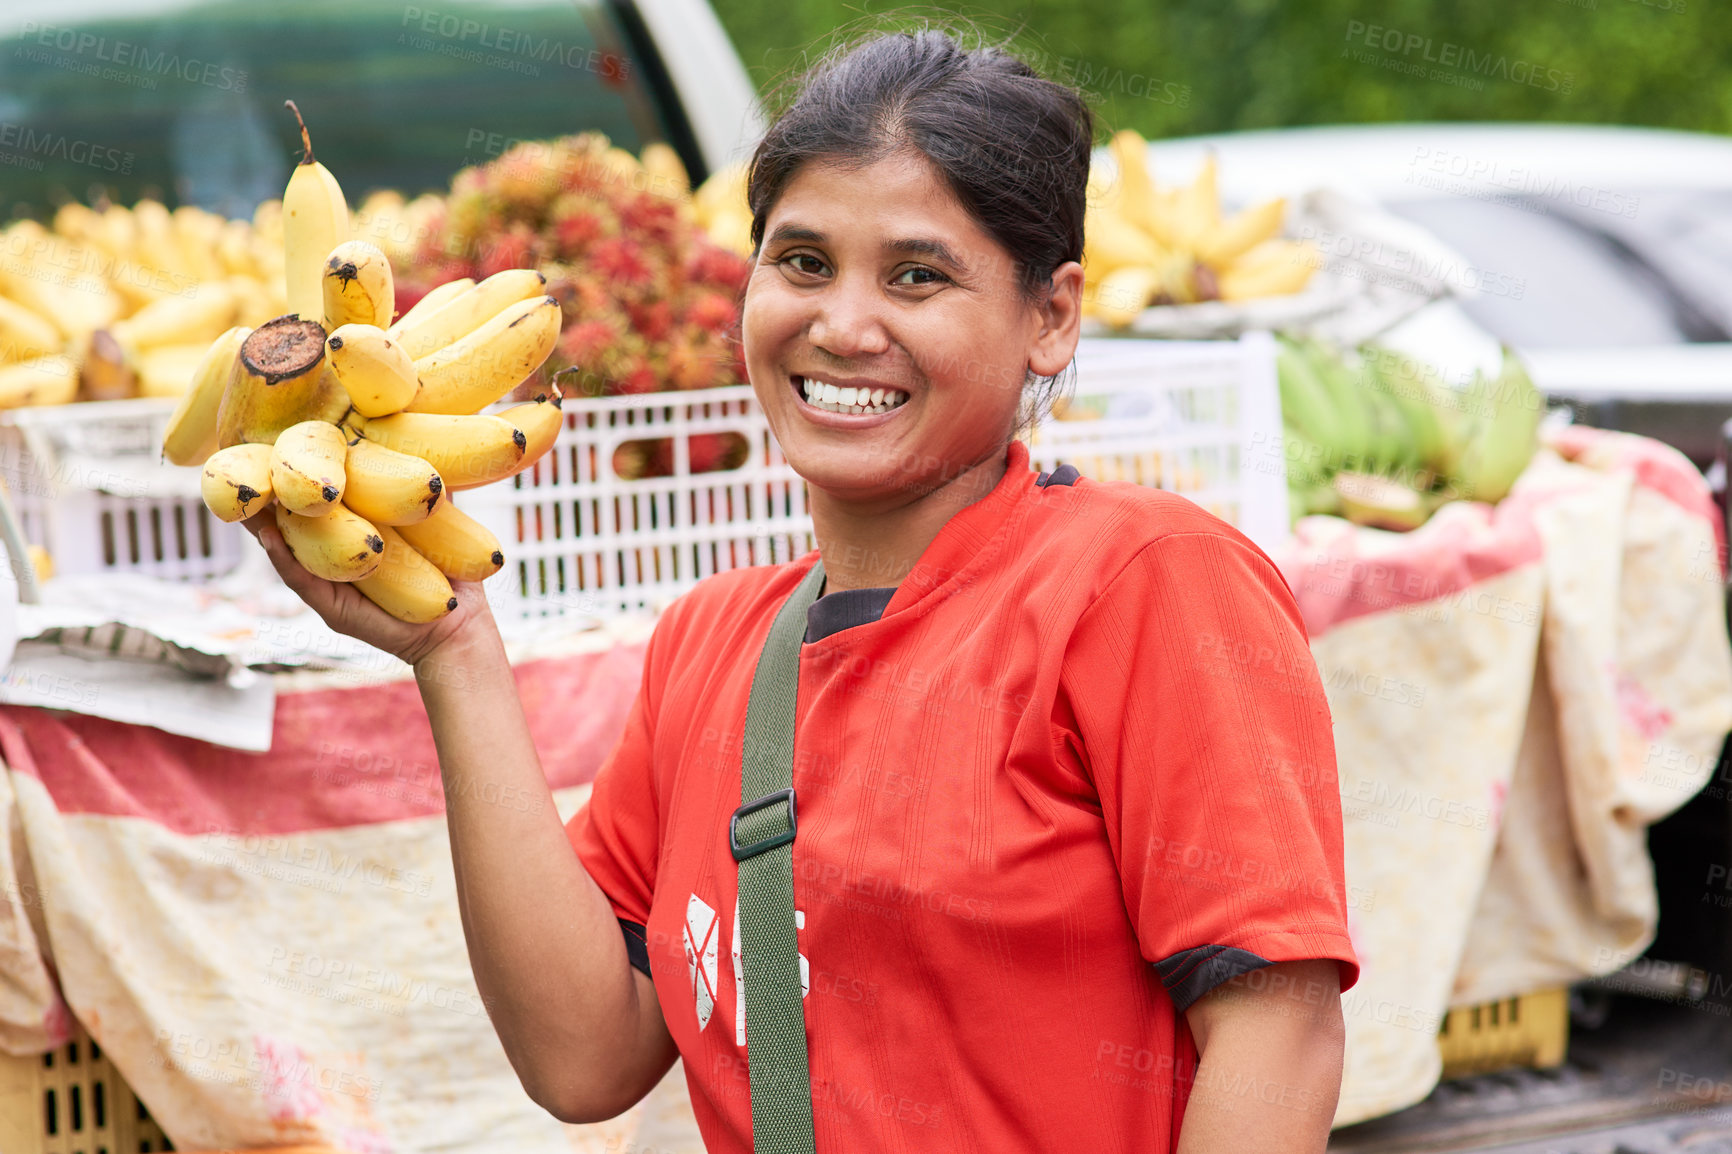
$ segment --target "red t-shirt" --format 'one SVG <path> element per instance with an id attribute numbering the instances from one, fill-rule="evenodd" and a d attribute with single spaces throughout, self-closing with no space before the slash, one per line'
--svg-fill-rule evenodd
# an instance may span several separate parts
<path id="1" fill-rule="evenodd" d="M 1358 974 L 1346 927 L 1341 821 L 1329 713 L 1294 601 L 1273 563 L 1238 532 L 1179 496 L 1126 483 L 1038 486 L 1023 445 L 1012 443 L 1004 480 L 945 524 L 878 618 L 803 644 L 793 774 L 799 816 L 792 857 L 817 1146 L 820 1151 L 1067 1151 L 1078 1147 L 1153 1154 L 1174 1146 L 1195 1052 L 1179 1011 L 1216 982 L 1272 961 L 1337 959 L 1345 988 Z M 645 925 L 650 972 L 684 1066 L 698 1123 L 711 1154 L 748 1154 L 752 1133 L 728 816 L 740 805 L 742 729 L 754 668 L 774 614 L 818 557 L 816 552 L 786 565 L 731 570 L 707 579 L 663 613 L 648 647 L 640 695 L 586 807 L 567 825 L 573 846 L 623 921 Z"/>

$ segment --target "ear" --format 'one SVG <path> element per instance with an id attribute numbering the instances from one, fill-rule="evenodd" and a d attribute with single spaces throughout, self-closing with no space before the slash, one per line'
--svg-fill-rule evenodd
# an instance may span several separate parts
<path id="1" fill-rule="evenodd" d="M 1045 301 L 1038 306 L 1039 325 L 1032 337 L 1028 353 L 1029 370 L 1043 377 L 1055 376 L 1069 364 L 1075 353 L 1080 331 L 1083 271 L 1079 262 L 1071 261 L 1060 265 L 1053 273 L 1051 289 Z"/>

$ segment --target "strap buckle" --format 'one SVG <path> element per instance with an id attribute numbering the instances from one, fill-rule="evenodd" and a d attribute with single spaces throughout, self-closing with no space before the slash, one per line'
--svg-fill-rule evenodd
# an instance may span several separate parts
<path id="1" fill-rule="evenodd" d="M 731 853 L 737 863 L 768 851 L 794 842 L 797 830 L 797 821 L 794 788 L 788 787 L 765 795 L 741 806 L 733 814 L 729 823 L 729 840 Z M 743 846 L 738 838 L 738 824 L 743 817 L 783 802 L 787 803 L 787 829 Z"/>

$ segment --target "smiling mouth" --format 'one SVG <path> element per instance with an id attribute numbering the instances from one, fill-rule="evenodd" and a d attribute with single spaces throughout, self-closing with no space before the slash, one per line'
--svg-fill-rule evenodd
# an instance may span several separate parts
<path id="1" fill-rule="evenodd" d="M 910 397 L 907 392 L 892 388 L 845 388 L 801 376 L 794 376 L 791 381 L 809 405 L 830 412 L 861 415 L 886 413 L 906 403 Z"/>

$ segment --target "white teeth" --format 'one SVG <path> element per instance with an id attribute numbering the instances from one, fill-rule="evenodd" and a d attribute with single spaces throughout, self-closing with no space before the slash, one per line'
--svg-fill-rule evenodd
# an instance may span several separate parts
<path id="1" fill-rule="evenodd" d="M 908 394 L 897 389 L 856 387 L 841 388 L 835 385 L 797 376 L 796 380 L 807 402 L 815 407 L 834 412 L 861 415 L 887 412 L 908 400 Z"/>

